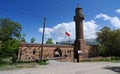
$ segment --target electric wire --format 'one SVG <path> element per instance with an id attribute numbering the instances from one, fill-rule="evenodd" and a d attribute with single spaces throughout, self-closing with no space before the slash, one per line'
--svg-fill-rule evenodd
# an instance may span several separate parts
<path id="1" fill-rule="evenodd" d="M 15 0 L 15 2 L 17 5 L 18 6 L 29 15 L 41 23 L 44 23 L 39 21 L 41 20 L 39 19 L 43 19 L 43 17 L 38 18 L 35 14 L 35 12 L 24 4 L 23 2 L 19 0 Z"/>

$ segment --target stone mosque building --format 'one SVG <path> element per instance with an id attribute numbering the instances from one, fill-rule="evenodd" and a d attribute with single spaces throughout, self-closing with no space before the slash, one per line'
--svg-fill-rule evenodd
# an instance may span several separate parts
<path id="1" fill-rule="evenodd" d="M 67 61 L 75 61 L 80 62 L 78 61 L 83 60 L 87 58 L 92 54 L 97 51 L 97 48 L 95 46 L 91 45 L 91 46 L 86 44 L 84 37 L 83 26 L 84 15 L 82 13 L 82 9 L 81 7 L 77 7 L 75 11 L 75 14 L 74 19 L 76 28 L 75 30 L 76 34 L 76 38 L 74 44 L 72 45 L 64 45 L 58 44 L 52 45 L 44 44 L 43 46 L 43 50 L 41 55 L 41 49 L 42 45 L 40 44 L 33 44 L 25 43 L 21 43 L 19 47 L 18 60 L 25 61 L 29 61 L 40 60 L 42 56 L 42 59 L 63 59 Z"/>

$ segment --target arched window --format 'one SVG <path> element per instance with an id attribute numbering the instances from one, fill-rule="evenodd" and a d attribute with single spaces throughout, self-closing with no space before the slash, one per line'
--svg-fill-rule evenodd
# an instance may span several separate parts
<path id="1" fill-rule="evenodd" d="M 33 54 L 36 54 L 36 49 L 33 49 Z"/>
<path id="2" fill-rule="evenodd" d="M 56 48 L 54 51 L 54 57 L 62 57 L 62 52 L 60 48 Z"/>

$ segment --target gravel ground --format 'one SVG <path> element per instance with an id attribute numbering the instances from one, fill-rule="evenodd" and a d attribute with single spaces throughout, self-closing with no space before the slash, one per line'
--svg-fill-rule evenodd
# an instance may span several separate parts
<path id="1" fill-rule="evenodd" d="M 53 60 L 48 61 L 49 63 L 49 65 L 43 66 L 39 66 L 36 68 L 27 68 L 27 69 L 25 68 L 17 70 L 4 71 L 0 71 L 0 74 L 120 74 L 120 63 L 116 63 L 104 62 L 84 62 L 80 63 L 66 62 L 60 62 Z"/>

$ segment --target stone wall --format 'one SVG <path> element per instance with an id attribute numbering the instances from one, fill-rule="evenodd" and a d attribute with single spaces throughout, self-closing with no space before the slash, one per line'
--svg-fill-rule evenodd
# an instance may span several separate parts
<path id="1" fill-rule="evenodd" d="M 18 56 L 18 60 L 25 61 L 40 60 L 41 46 L 40 44 L 27 44 L 21 43 L 23 44 L 20 44 Z M 61 57 L 63 57 L 67 59 L 68 61 L 72 61 L 70 60 L 73 59 L 73 46 L 69 45 L 44 45 L 43 48 L 43 52 L 42 56 L 43 54 L 42 58 L 45 59 L 53 59 L 55 55 L 55 51 L 56 49 L 60 49 L 62 54 L 61 53 Z"/>
<path id="2" fill-rule="evenodd" d="M 98 51 L 98 46 L 96 45 L 90 45 L 86 47 L 88 48 L 86 49 L 90 49 L 88 50 L 89 54 L 88 52 L 88 58 L 100 56 L 98 54 L 99 49 Z"/>
<path id="3" fill-rule="evenodd" d="M 43 52 L 42 56 L 43 54 L 42 58 L 45 59 L 52 59 L 56 58 L 55 56 L 55 52 L 56 50 L 60 50 L 61 54 L 57 58 L 64 58 L 64 60 L 69 61 L 74 61 L 74 50 L 73 52 L 74 46 L 70 45 L 44 45 L 43 48 Z M 40 58 L 41 53 L 40 55 L 41 51 L 41 45 L 39 44 L 29 44 L 21 43 L 19 47 L 18 60 L 25 61 L 40 60 L 41 56 Z M 90 46 L 86 45 L 84 48 L 84 50 L 80 50 L 83 52 L 79 54 L 79 59 L 82 60 L 86 59 L 87 58 L 91 57 L 92 54 L 92 56 L 96 54 L 97 54 L 97 47 L 95 46 Z"/>

